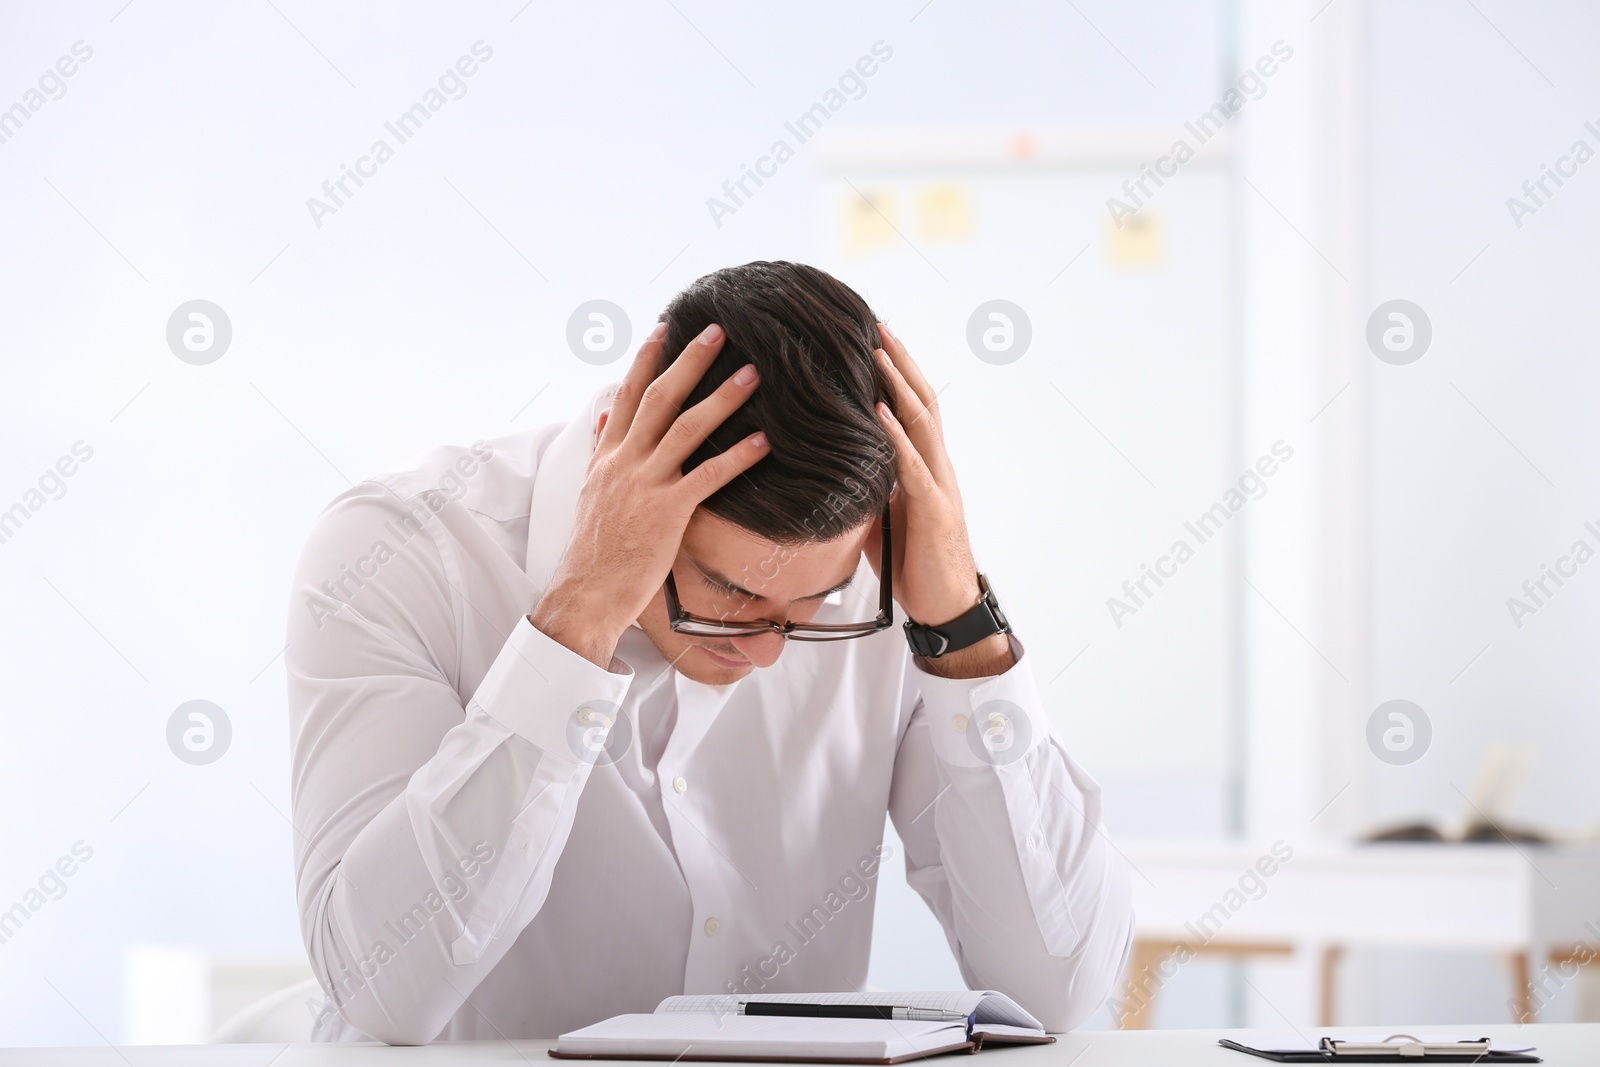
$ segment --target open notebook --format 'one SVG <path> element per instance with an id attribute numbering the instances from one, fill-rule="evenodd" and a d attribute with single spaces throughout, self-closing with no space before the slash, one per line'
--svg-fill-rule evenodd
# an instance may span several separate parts
<path id="1" fill-rule="evenodd" d="M 1036 1019 L 1005 995 L 992 991 L 902 992 L 674 996 L 662 1001 L 653 1014 L 623 1014 L 560 1036 L 550 1055 L 561 1058 L 724 1060 L 892 1064 L 949 1051 L 976 1051 L 988 1046 L 1053 1042 Z M 892 1019 L 763 1016 L 741 1014 L 744 1001 L 785 1004 L 894 1006 L 961 1013 L 958 1019 L 928 1022 Z"/>

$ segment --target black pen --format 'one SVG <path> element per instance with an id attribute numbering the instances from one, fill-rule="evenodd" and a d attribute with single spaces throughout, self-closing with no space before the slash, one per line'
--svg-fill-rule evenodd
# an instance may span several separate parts
<path id="1" fill-rule="evenodd" d="M 930 1022 L 967 1020 L 969 1016 L 965 1013 L 947 1010 L 884 1005 L 742 1001 L 739 1006 L 741 1014 L 756 1016 L 855 1018 Z"/>

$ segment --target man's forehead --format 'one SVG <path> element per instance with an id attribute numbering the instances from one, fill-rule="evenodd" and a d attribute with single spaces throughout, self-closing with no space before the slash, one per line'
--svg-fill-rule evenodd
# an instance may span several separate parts
<path id="1" fill-rule="evenodd" d="M 698 512 L 685 534 L 683 547 L 691 562 L 713 581 L 758 596 L 778 596 L 797 599 L 823 594 L 847 584 L 859 565 L 861 549 L 870 524 L 865 524 L 829 541 L 779 545 L 712 515 L 700 520 Z"/>
<path id="2" fill-rule="evenodd" d="M 708 550 L 755 557 L 779 555 L 789 559 L 803 559 L 825 561 L 856 554 L 872 525 L 870 521 L 839 531 L 825 539 L 787 544 L 779 544 L 712 513 L 702 506 L 694 512 L 685 530 L 684 543 L 702 545 Z"/>
<path id="3" fill-rule="evenodd" d="M 689 561 L 715 584 L 726 587 L 731 591 L 753 598 L 767 598 L 787 600 L 809 600 L 822 599 L 849 586 L 852 582 L 859 565 L 859 558 L 843 577 L 824 588 L 813 588 L 825 579 L 819 578 L 808 581 L 808 576 L 791 571 L 787 582 L 780 581 L 784 576 L 782 557 L 775 557 L 762 567 L 741 569 L 737 574 L 727 574 L 691 556 Z M 797 588 L 789 589 L 782 587 L 791 584 Z"/>

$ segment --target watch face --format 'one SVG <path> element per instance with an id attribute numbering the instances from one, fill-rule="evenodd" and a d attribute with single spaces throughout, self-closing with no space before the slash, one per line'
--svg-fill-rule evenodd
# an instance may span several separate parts
<path id="1" fill-rule="evenodd" d="M 988 606 L 996 622 L 1000 628 L 999 632 L 1010 632 L 1009 622 L 999 605 L 996 592 L 985 576 L 980 574 L 980 580 L 985 590 L 985 596 L 984 601 Z"/>

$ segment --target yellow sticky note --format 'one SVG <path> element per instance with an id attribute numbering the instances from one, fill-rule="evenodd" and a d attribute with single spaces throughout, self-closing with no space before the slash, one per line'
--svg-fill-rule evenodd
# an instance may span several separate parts
<path id="1" fill-rule="evenodd" d="M 1164 259 L 1164 226 L 1160 215 L 1148 211 L 1141 211 L 1107 223 L 1107 259 L 1113 264 L 1119 266 L 1147 267 L 1159 265 Z"/>
<path id="2" fill-rule="evenodd" d="M 969 237 L 972 229 L 972 213 L 967 187 L 959 184 L 942 184 L 924 188 L 919 195 L 919 236 L 931 240 L 957 240 Z"/>
<path id="3" fill-rule="evenodd" d="M 842 204 L 845 251 L 850 254 L 860 254 L 891 242 L 895 239 L 895 228 L 892 223 L 895 213 L 894 197 L 889 191 L 866 189 L 859 195 L 853 190 L 846 195 Z"/>

